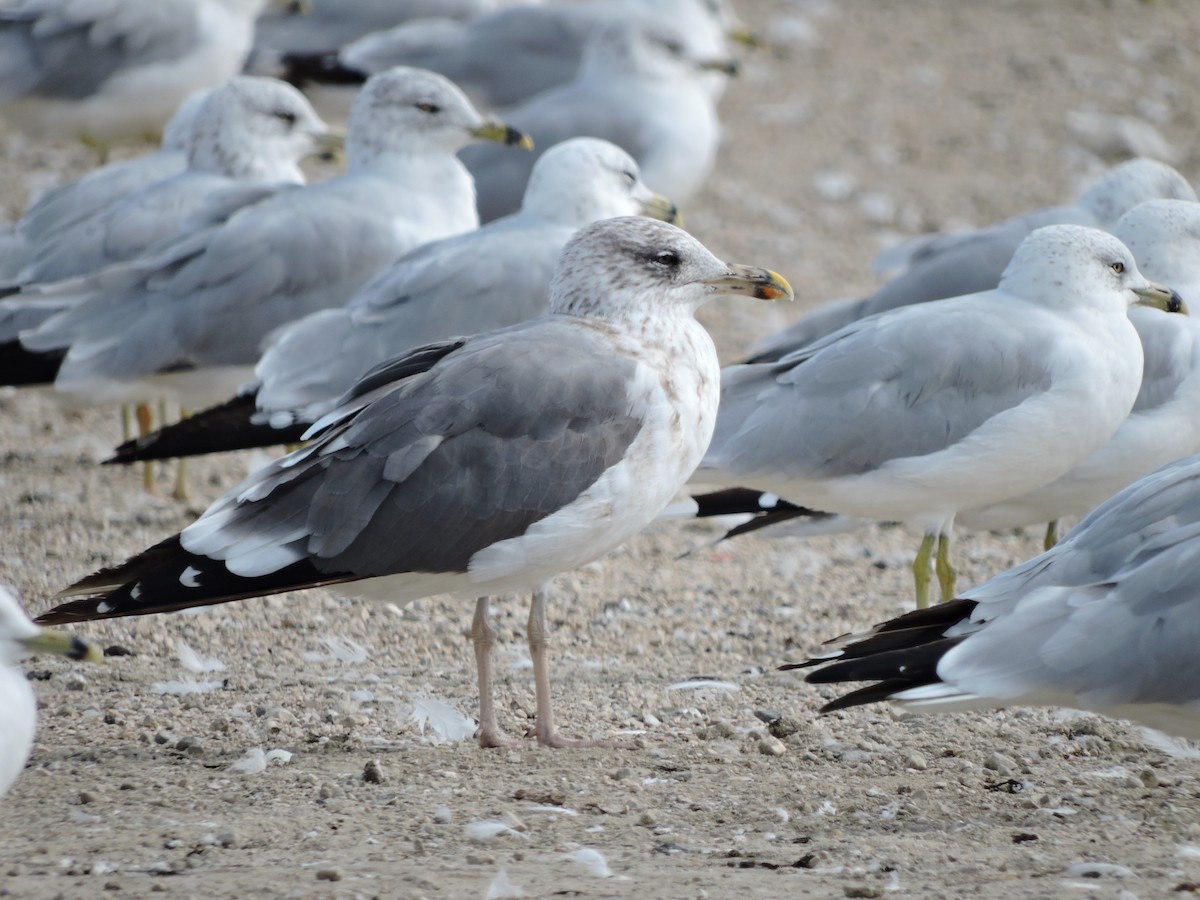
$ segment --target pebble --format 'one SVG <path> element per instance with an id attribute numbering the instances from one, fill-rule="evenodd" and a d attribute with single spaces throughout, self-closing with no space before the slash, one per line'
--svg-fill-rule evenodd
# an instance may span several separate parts
<path id="1" fill-rule="evenodd" d="M 786 745 L 775 736 L 768 734 L 761 737 L 758 744 L 758 752 L 764 755 L 777 757 L 786 754 Z"/>
<path id="2" fill-rule="evenodd" d="M 321 869 L 316 871 L 315 875 L 315 879 L 319 881 L 337 882 L 343 880 L 343 874 L 341 870 L 336 867 L 331 869 Z"/>
<path id="3" fill-rule="evenodd" d="M 387 779 L 377 759 L 371 759 L 365 765 L 361 777 L 364 782 L 370 784 L 382 784 L 386 783 Z"/>
<path id="4" fill-rule="evenodd" d="M 89 685 L 89 681 L 84 675 L 72 672 L 65 677 L 64 684 L 67 690 L 76 691 L 82 691 Z"/>
<path id="5" fill-rule="evenodd" d="M 906 753 L 903 759 L 903 764 L 905 768 L 920 771 L 925 771 L 928 767 L 928 763 L 924 756 L 916 752 Z"/>
<path id="6" fill-rule="evenodd" d="M 999 752 L 992 752 L 984 763 L 984 767 L 1006 777 L 1018 774 L 1019 770 L 1018 764 L 1011 758 Z"/>

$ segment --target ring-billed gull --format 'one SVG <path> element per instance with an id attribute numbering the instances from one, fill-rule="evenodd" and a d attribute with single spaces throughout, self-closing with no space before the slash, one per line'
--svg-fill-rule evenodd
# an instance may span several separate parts
<path id="1" fill-rule="evenodd" d="M 715 294 L 738 294 L 773 300 L 792 296 L 784 279 L 769 270 L 724 264 L 680 228 L 646 218 L 622 217 L 587 225 L 565 247 L 551 287 L 551 314 L 511 328 L 419 348 L 372 370 L 317 427 L 313 442 L 251 475 L 185 530 L 115 568 L 97 573 L 62 592 L 64 597 L 82 595 L 40 617 L 50 623 L 160 612 L 321 585 L 363 581 L 348 590 L 402 602 L 442 592 L 477 600 L 473 634 L 479 671 L 482 745 L 503 744 L 491 699 L 490 651 L 495 638 L 484 595 L 535 588 L 528 633 L 537 695 L 536 736 L 541 744 L 567 746 L 554 728 L 550 707 L 545 618 L 548 579 L 603 555 L 649 523 L 683 483 L 708 444 L 719 398 L 719 368 L 712 340 L 692 314 Z"/>
<path id="2" fill-rule="evenodd" d="M 623 148 L 638 161 L 647 184 L 682 203 L 698 189 L 713 165 L 720 136 L 714 101 L 702 77 L 715 66 L 730 65 L 729 61 L 691 58 L 675 27 L 666 22 L 649 25 L 619 21 L 596 31 L 588 41 L 577 77 L 566 85 L 545 92 L 506 112 L 507 119 L 530 135 L 538 146 L 550 146 L 572 137 L 584 135 L 604 138 Z M 472 147 L 461 156 L 475 178 L 481 220 L 488 221 L 517 210 L 535 157 L 509 159 Z"/>
<path id="3" fill-rule="evenodd" d="M 159 150 L 102 166 L 45 192 L 29 208 L 17 223 L 4 227 L 0 237 L 0 279 L 11 280 L 28 262 L 30 248 L 57 232 L 97 213 L 121 198 L 149 185 L 184 171 L 187 165 L 186 155 L 194 119 L 208 93 L 208 88 L 190 94 L 164 127 Z M 0 330 L 0 341 L 15 337 L 16 332 Z"/>
<path id="4" fill-rule="evenodd" d="M 433 341 L 504 327 L 544 314 L 548 310 L 550 278 L 562 248 L 577 228 L 603 218 L 641 214 L 672 221 L 675 207 L 643 185 L 633 158 L 612 143 L 593 138 L 576 138 L 550 148 L 536 163 L 520 211 L 472 232 L 420 246 L 374 277 L 343 307 L 316 312 L 279 330 L 255 369 L 256 380 L 231 400 L 119 447 L 111 462 L 132 462 L 295 442 L 367 369 L 402 351 Z"/>
<path id="5" fill-rule="evenodd" d="M 190 215 L 202 208 L 207 197 L 240 184 L 303 184 L 305 179 L 298 163 L 305 157 L 340 145 L 340 139 L 329 130 L 300 91 L 276 79 L 240 75 L 207 94 L 193 120 L 186 144 L 187 170 L 133 192 L 94 215 L 57 230 L 27 248 L 28 260 L 15 279 L 19 282 L 53 281 L 84 274 L 139 255 L 156 243 L 175 234 Z"/>
<path id="6" fill-rule="evenodd" d="M 78 638 L 65 633 L 39 628 L 32 623 L 12 593 L 0 584 L 0 799 L 7 792 L 25 765 L 31 749 L 36 725 L 36 699 L 24 672 L 16 665 L 22 659 L 33 654 L 54 654 L 77 660 L 97 661 L 100 657 L 99 652 Z"/>
<path id="7" fill-rule="evenodd" d="M 516 5 L 461 23 L 441 19 L 414 22 L 366 35 L 334 52 L 331 45 L 307 49 L 321 51 L 286 54 L 282 60 L 285 78 L 300 86 L 351 84 L 394 64 L 412 65 L 437 71 L 452 79 L 480 104 L 504 109 L 571 81 L 577 75 L 586 42 L 594 31 L 615 22 L 674 23 L 689 56 L 699 59 L 728 57 L 727 37 L 749 43 L 747 31 L 727 3 L 716 0 L 583 0 L 579 2 L 551 2 L 540 5 Z M 724 82 L 708 78 L 708 87 L 717 98 Z"/>
<path id="8" fill-rule="evenodd" d="M 949 557 L 950 534 L 957 512 L 1025 493 L 1058 477 L 1110 438 L 1132 408 L 1141 379 L 1142 352 L 1127 310 L 1134 301 L 1164 305 L 1179 298 L 1142 277 L 1128 248 L 1109 234 L 1080 226 L 1058 225 L 1037 230 L 1022 243 L 995 291 L 905 307 L 861 320 L 774 363 L 733 366 L 723 370 L 720 414 L 713 442 L 693 481 L 765 490 L 792 503 L 829 513 L 911 523 L 925 534 L 914 564 L 917 605 L 927 603 L 933 547 L 937 543 L 936 571 L 944 600 L 953 597 L 954 572 Z"/>
<path id="9" fill-rule="evenodd" d="M 1113 437 L 1064 475 L 1030 493 L 982 508 L 962 511 L 956 521 L 968 529 L 1006 529 L 1054 521 L 1065 516 L 1082 514 L 1151 470 L 1171 461 L 1200 452 L 1200 318 L 1167 316 L 1155 309 L 1131 308 L 1130 316 L 1142 342 L 1144 361 L 1141 387 L 1133 409 Z M 1140 204 L 1121 218 L 1113 232 L 1130 248 L 1143 274 L 1176 290 L 1186 302 L 1200 303 L 1200 202 L 1179 200 L 1159 200 Z M 1047 532 L 1047 544 L 1053 544 L 1054 527 Z"/>
<path id="10" fill-rule="evenodd" d="M 222 83 L 238 73 L 251 46 L 255 19 L 266 6 L 266 0 L 94 0 L 84 3 L 61 0 L 0 0 L 0 115 L 27 131 L 53 137 L 75 136 L 106 140 L 157 132 L 191 91 Z"/>
<path id="11" fill-rule="evenodd" d="M 168 399 L 196 409 L 225 398 L 250 377 L 263 340 L 272 329 L 315 310 L 345 302 L 374 273 L 402 253 L 427 241 L 471 230 L 477 226 L 471 178 L 453 153 L 471 140 L 485 139 L 517 144 L 528 139 L 497 122 L 484 120 L 459 90 L 439 75 L 418 70 L 396 69 L 373 78 L 360 94 L 346 133 L 347 173 L 312 186 L 280 188 L 206 227 L 201 224 L 137 260 L 93 275 L 97 288 L 82 302 L 21 337 L 22 349 L 34 357 L 62 357 L 53 383 L 59 395 L 70 401 L 93 404 Z M 17 384 L 18 363 L 4 367 Z"/>
<path id="12" fill-rule="evenodd" d="M 1080 224 L 1112 231 L 1121 215 L 1138 204 L 1153 199 L 1197 199 L 1188 181 L 1172 167 L 1152 159 L 1139 158 L 1120 164 L 1093 183 L 1075 205 L 1037 210 L 988 228 L 918 237 L 881 255 L 882 266 L 905 269 L 867 298 L 826 303 L 787 328 L 760 341 L 751 351 L 748 361 L 770 362 L 855 320 L 890 309 L 994 288 L 1020 242 L 1035 229 L 1052 224 Z"/>
<path id="13" fill-rule="evenodd" d="M 1200 581 L 1200 457 L 1189 457 L 1147 475 L 1095 509 L 1050 550 L 967 591 L 950 603 L 900 616 L 865 633 L 839 639 L 827 654 L 790 668 L 829 663 L 806 676 L 812 683 L 877 682 L 826 704 L 825 711 L 888 699 L 912 710 L 933 712 L 1024 705 L 1073 707 L 1133 721 L 1190 739 L 1200 739 L 1200 656 L 1195 651 L 1197 637 L 1196 586 Z"/>

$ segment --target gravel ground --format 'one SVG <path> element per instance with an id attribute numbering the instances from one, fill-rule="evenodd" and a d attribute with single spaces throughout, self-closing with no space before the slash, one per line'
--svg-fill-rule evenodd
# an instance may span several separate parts
<path id="1" fill-rule="evenodd" d="M 174 616 L 98 623 L 80 630 L 105 647 L 129 650 L 94 668 L 38 659 L 28 664 L 43 710 L 29 770 L 0 805 L 0 895 L 20 897 L 146 896 L 373 897 L 709 896 L 1150 897 L 1200 890 L 1200 767 L 1180 749 L 1151 743 L 1136 727 L 1062 710 L 1019 710 L 924 719 L 878 707 L 819 717 L 815 709 L 832 694 L 774 670 L 826 639 L 907 609 L 914 534 L 884 527 L 805 541 L 755 536 L 709 549 L 714 527 L 663 523 L 602 560 L 560 579 L 553 613 L 557 708 L 566 734 L 626 737 L 634 750 L 480 751 L 470 739 L 439 741 L 413 721 L 414 702 L 441 701 L 470 716 L 476 697 L 468 643 L 470 605 L 433 598 L 402 610 L 309 592 Z M 721 257 L 782 270 L 799 293 L 792 310 L 721 301 L 704 311 L 725 359 L 819 302 L 871 290 L 870 257 L 891 239 L 925 230 L 983 223 L 1074 197 L 1081 184 L 1134 149 L 1164 155 L 1195 180 L 1200 14 L 1192 0 L 1011 0 L 993 3 L 739 0 L 739 12 L 784 49 L 752 56 L 722 102 L 727 139 L 710 186 L 686 207 L 689 227 Z M 114 409 L 66 415 L 43 395 L 0 396 L 0 575 L 40 611 L 54 591 L 177 530 L 264 456 L 245 453 L 194 465 L 195 501 L 187 507 L 140 492 L 140 474 L 95 466 L 121 435 Z M 83 149 L 27 145 L 9 135 L 0 164 L 0 213 L 19 214 L 30 193 L 90 164 Z M 525 597 L 498 603 L 501 724 L 520 734 L 534 706 L 524 639 Z M 965 535 L 958 545 L 963 582 L 978 581 L 1037 552 L 1038 535 Z"/>

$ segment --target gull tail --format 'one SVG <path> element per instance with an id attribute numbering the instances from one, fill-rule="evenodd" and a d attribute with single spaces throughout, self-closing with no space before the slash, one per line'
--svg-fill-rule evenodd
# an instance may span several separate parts
<path id="1" fill-rule="evenodd" d="M 841 636 L 826 643 L 829 651 L 802 662 L 780 666 L 781 670 L 824 666 L 808 673 L 805 678 L 808 683 L 825 684 L 865 681 L 877 682 L 844 695 L 825 705 L 821 712 L 829 712 L 854 706 L 891 699 L 898 693 L 941 683 L 936 667 L 945 654 L 967 636 L 946 637 L 946 632 L 969 617 L 976 604 L 973 600 L 957 599 L 930 608 L 910 612 L 881 624 L 866 632 Z"/>
<path id="2" fill-rule="evenodd" d="M 30 351 L 21 344 L 19 339 L 0 343 L 0 385 L 17 386 L 29 386 L 50 384 L 54 382 L 66 354 L 65 349 L 46 352 Z"/>
<path id="3" fill-rule="evenodd" d="M 693 495 L 692 499 L 696 506 L 695 518 L 704 518 L 731 515 L 748 514 L 752 518 L 727 531 L 718 542 L 786 521 L 802 518 L 812 521 L 820 521 L 836 518 L 832 514 L 792 504 L 771 494 L 752 489 L 732 488 L 705 494 Z"/>
<path id="4" fill-rule="evenodd" d="M 256 412 L 255 393 L 237 396 L 224 403 L 200 412 L 143 436 L 129 440 L 115 448 L 114 455 L 104 460 L 104 464 L 130 464 L 136 462 L 184 457 L 286 444 L 299 442 L 310 423 L 298 422 L 278 427 L 253 420 Z"/>
<path id="5" fill-rule="evenodd" d="M 182 548 L 177 534 L 119 565 L 104 569 L 82 579 L 58 594 L 55 599 L 75 597 L 37 617 L 36 622 L 43 625 L 60 624 L 118 617 L 162 613 L 354 580 L 352 574 L 319 572 L 308 559 L 303 559 L 263 575 L 250 577 L 236 575 L 228 570 L 222 561 L 190 553 Z"/>
<path id="6" fill-rule="evenodd" d="M 359 70 L 343 65 L 336 50 L 320 52 L 288 53 L 283 54 L 280 60 L 282 71 L 278 77 L 298 88 L 302 88 L 311 84 L 342 85 L 362 85 L 367 79 L 367 75 Z"/>

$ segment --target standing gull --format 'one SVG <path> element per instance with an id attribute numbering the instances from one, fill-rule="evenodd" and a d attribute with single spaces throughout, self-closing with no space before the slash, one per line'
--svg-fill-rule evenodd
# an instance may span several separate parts
<path id="1" fill-rule="evenodd" d="M 714 164 L 720 131 L 714 102 L 704 77 L 715 68 L 730 68 L 728 58 L 693 57 L 678 27 L 668 20 L 651 24 L 634 21 L 613 23 L 593 33 L 586 46 L 577 77 L 568 84 L 539 94 L 525 103 L 506 110 L 506 118 L 543 148 L 580 135 L 604 138 L 628 151 L 638 162 L 646 182 L 681 204 L 698 190 Z M 480 217 L 485 222 L 517 210 L 535 157 L 508 158 L 471 147 L 461 156 L 476 179 Z"/>
<path id="2" fill-rule="evenodd" d="M 29 259 L 15 279 L 21 283 L 53 281 L 85 274 L 137 256 L 158 242 L 174 235 L 190 215 L 200 210 L 208 197 L 238 185 L 304 184 L 305 178 L 298 165 L 304 157 L 336 146 L 336 140 L 303 95 L 287 84 L 271 78 L 239 76 L 208 93 L 193 118 L 186 142 L 187 170 L 127 194 L 95 214 L 56 229 L 28 248 Z"/>
<path id="3" fill-rule="evenodd" d="M 333 86 L 360 83 L 370 74 L 398 64 L 423 67 L 446 75 L 477 101 L 489 107 L 507 108 L 571 81 L 578 73 L 585 43 L 595 30 L 617 22 L 674 23 L 689 54 L 698 59 L 727 57 L 727 38 L 750 44 L 754 40 L 724 0 L 561 0 L 540 5 L 518 4 L 460 23 L 441 18 L 407 23 L 394 28 L 367 34 L 333 52 L 331 44 L 283 55 L 284 78 L 306 89 L 318 85 Z M 715 100 L 725 84 L 724 79 L 708 82 Z"/>
<path id="4" fill-rule="evenodd" d="M 1091 185 L 1074 205 L 1037 210 L 987 228 L 918 237 L 880 255 L 876 263 L 884 268 L 903 267 L 902 271 L 867 298 L 834 302 L 823 305 L 785 329 L 760 341 L 751 351 L 748 362 L 771 362 L 853 321 L 894 308 L 994 289 L 1017 247 L 1035 229 L 1052 224 L 1078 224 L 1112 231 L 1121 215 L 1138 204 L 1153 199 L 1196 200 L 1196 194 L 1186 179 L 1170 166 L 1151 159 L 1137 158 L 1115 167 Z"/>
<path id="5" fill-rule="evenodd" d="M 544 314 L 548 310 L 550 277 L 563 246 L 579 227 L 606 217 L 641 214 L 672 221 L 675 207 L 643 185 L 634 159 L 615 145 L 595 138 L 576 138 L 550 148 L 536 163 L 520 211 L 473 232 L 426 244 L 410 252 L 368 282 L 345 307 L 318 311 L 279 330 L 254 371 L 257 379 L 230 400 L 119 447 L 111 462 L 132 462 L 295 442 L 369 368 L 409 348 L 455 336 L 506 327 Z"/>
<path id="6" fill-rule="evenodd" d="M 378 270 L 418 244 L 477 228 L 472 180 L 453 153 L 477 138 L 517 144 L 527 139 L 497 122 L 486 122 L 460 91 L 439 75 L 419 70 L 395 69 L 371 79 L 356 102 L 346 136 L 347 173 L 316 185 L 272 190 L 264 198 L 189 229 L 135 261 L 95 274 L 92 291 L 82 302 L 21 336 L 21 349 L 33 357 L 60 357 L 54 382 L 57 393 L 73 402 L 93 404 L 168 399 L 196 409 L 224 399 L 249 378 L 264 338 L 273 328 L 318 309 L 343 303 Z"/>
<path id="7" fill-rule="evenodd" d="M 910 710 L 933 712 L 1023 705 L 1066 706 L 1124 718 L 1186 738 L 1200 739 L 1200 656 L 1195 651 L 1200 629 L 1196 584 L 1200 583 L 1200 457 L 1189 457 L 1146 476 L 1096 508 L 1052 549 L 967 591 L 953 602 L 903 615 L 862 634 L 839 638 L 829 652 L 792 668 L 831 663 L 806 676 L 811 683 L 878 682 L 828 703 L 823 712 L 888 699 Z"/>
<path id="8" fill-rule="evenodd" d="M 0 115 L 27 131 L 49 137 L 77 136 L 105 141 L 157 132 L 191 91 L 222 83 L 239 72 L 252 43 L 255 18 L 266 7 L 266 0 L 93 0 L 79 3 L 68 0 L 0 0 Z"/>
<path id="9" fill-rule="evenodd" d="M 1142 277 L 1129 250 L 1110 234 L 1078 226 L 1060 225 L 1039 229 L 1022 243 L 995 291 L 906 307 L 861 320 L 774 363 L 733 366 L 723 370 L 721 408 L 713 442 L 693 481 L 753 488 L 822 512 L 909 523 L 923 530 L 924 538 L 914 564 L 917 604 L 927 604 L 933 548 L 937 543 L 936 571 L 944 600 L 953 597 L 954 574 L 948 549 L 956 513 L 1018 495 L 1052 481 L 1110 438 L 1133 406 L 1141 379 L 1142 351 L 1127 310 L 1134 301 L 1165 305 L 1179 299 Z"/>
<path id="10" fill-rule="evenodd" d="M 16 665 L 22 659 L 33 654 L 54 654 L 76 660 L 98 661 L 100 653 L 79 639 L 66 633 L 50 631 L 34 626 L 12 593 L 0 584 L 0 799 L 5 795 L 25 765 L 31 750 L 36 724 L 36 699 L 24 672 Z"/>
<path id="11" fill-rule="evenodd" d="M 1056 519 L 1083 514 L 1136 479 L 1167 462 L 1200 452 L 1200 319 L 1184 316 L 1168 316 L 1157 310 L 1137 306 L 1129 314 L 1142 342 L 1144 361 L 1142 383 L 1134 407 L 1113 437 L 1064 475 L 1030 493 L 981 508 L 962 511 L 957 522 L 967 528 L 997 530 L 1049 522 L 1047 546 L 1054 544 Z M 1148 277 L 1170 286 L 1187 302 L 1200 305 L 1200 202 L 1177 200 L 1158 200 L 1141 204 L 1123 216 L 1113 231 L 1132 251 L 1141 271 Z"/>
<path id="12" fill-rule="evenodd" d="M 740 294 L 773 300 L 792 296 L 786 281 L 771 271 L 722 263 L 683 230 L 646 218 L 624 216 L 585 226 L 565 247 L 552 284 L 549 315 L 513 328 L 421 347 L 372 370 L 315 429 L 313 442 L 254 473 L 186 529 L 119 566 L 87 577 L 61 594 L 81 597 L 49 611 L 39 621 L 63 622 L 168 611 L 309 587 L 363 581 L 349 590 L 402 603 L 441 592 L 477 599 L 472 631 L 479 673 L 481 745 L 504 745 L 492 702 L 490 652 L 495 638 L 486 595 L 534 588 L 528 633 L 537 697 L 536 737 L 545 746 L 571 746 L 554 729 L 550 703 L 545 614 L 549 578 L 600 557 L 649 523 L 697 465 L 711 434 L 719 396 L 719 369 L 712 339 L 694 318 L 694 310 L 715 294 Z"/>

